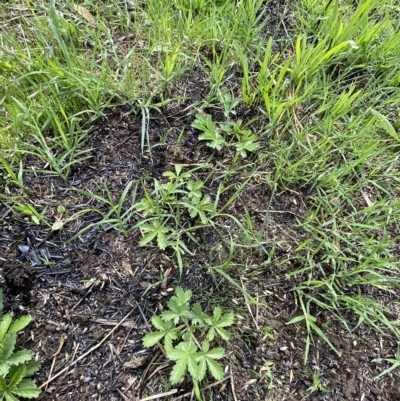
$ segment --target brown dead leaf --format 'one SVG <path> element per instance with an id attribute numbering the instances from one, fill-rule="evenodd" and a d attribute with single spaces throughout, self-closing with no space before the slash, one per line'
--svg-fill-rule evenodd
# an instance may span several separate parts
<path id="1" fill-rule="evenodd" d="M 248 380 L 245 384 L 244 382 L 244 387 L 243 385 L 242 390 L 247 388 L 251 385 L 257 382 L 257 379 L 250 379 L 252 380 Z"/>
<path id="2" fill-rule="evenodd" d="M 95 19 L 91 13 L 90 14 L 89 10 L 82 6 L 81 5 L 73 4 L 73 9 L 80 15 L 91 25 L 95 27 L 96 25 L 97 27 L 97 23 Z"/>
<path id="3" fill-rule="evenodd" d="M 168 268 L 164 273 L 164 278 L 162 283 L 161 284 L 161 289 L 165 290 L 167 288 L 168 278 L 170 276 L 172 269 L 173 268 Z"/>

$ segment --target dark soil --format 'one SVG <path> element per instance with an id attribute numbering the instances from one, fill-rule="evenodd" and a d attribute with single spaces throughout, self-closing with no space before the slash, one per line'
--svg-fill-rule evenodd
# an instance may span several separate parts
<path id="1" fill-rule="evenodd" d="M 259 301 L 259 306 L 249 305 L 245 297 L 220 275 L 212 274 L 210 255 L 222 266 L 229 257 L 229 249 L 223 244 L 221 249 L 215 247 L 223 240 L 213 230 L 203 228 L 197 233 L 200 246 L 187 241 L 195 256 L 186 255 L 181 277 L 172 251 L 161 252 L 152 247 L 139 247 L 140 233 L 135 229 L 124 235 L 105 225 L 91 229 L 90 225 L 100 220 L 99 213 L 91 212 L 72 219 L 60 231 L 52 231 L 48 225 L 33 225 L 29 218 L 12 214 L 5 203 L 0 210 L 0 277 L 5 299 L 5 312 L 11 311 L 17 316 L 30 313 L 35 321 L 20 339 L 20 345 L 33 350 L 43 367 L 35 379 L 45 388 L 40 400 L 137 400 L 172 391 L 160 399 L 192 400 L 190 381 L 169 388 L 168 377 L 172 365 L 157 348 L 145 349 L 142 344 L 143 335 L 151 330 L 150 317 L 162 311 L 177 285 L 192 290 L 196 301 L 209 311 L 217 304 L 236 314 L 236 322 L 223 364 L 226 369 L 226 378 L 217 384 L 210 378 L 204 389 L 207 400 L 344 400 L 400 400 L 400 380 L 395 371 L 378 380 L 373 378 L 389 365 L 370 362 L 376 357 L 392 357 L 398 347 L 395 341 L 363 324 L 351 335 L 331 316 L 319 311 L 312 311 L 331 342 L 341 353 L 340 358 L 316 335 L 307 363 L 303 361 L 306 338 L 304 327 L 285 324 L 300 313 L 298 301 L 292 288 L 297 283 L 287 275 L 299 267 L 289 259 L 297 242 L 306 235 L 297 226 L 307 208 L 307 195 L 301 187 L 273 193 L 266 183 L 265 171 L 250 178 L 242 194 L 226 210 L 244 223 L 246 210 L 251 217 L 255 231 L 263 229 L 264 248 L 256 249 L 243 242 L 243 250 L 234 254 L 227 273 Z M 107 213 L 108 207 L 75 190 L 87 191 L 106 197 L 106 187 L 116 201 L 129 181 L 143 179 L 149 189 L 153 179 L 162 180 L 162 172 L 173 170 L 175 164 L 183 164 L 187 170 L 206 162 L 210 165 L 195 172 L 199 179 L 206 179 L 210 194 L 215 194 L 220 183 L 231 187 L 221 198 L 222 205 L 249 177 L 257 159 L 266 159 L 268 144 L 264 142 L 262 151 L 242 161 L 228 177 L 225 172 L 232 168 L 232 153 L 228 150 L 215 152 L 201 141 L 191 124 L 197 111 L 192 105 L 205 100 L 209 90 L 206 77 L 198 70 L 171 90 L 185 94 L 186 100 L 171 101 L 159 111 L 150 111 L 148 134 L 151 146 L 142 153 L 142 115 L 135 105 L 112 109 L 91 129 L 85 146 L 90 150 L 91 158 L 74 166 L 67 183 L 52 174 L 27 173 L 25 179 L 30 203 L 40 210 L 48 207 L 45 217 L 50 222 L 69 217 L 91 207 Z M 321 383 L 329 392 L 317 391 L 310 393 L 313 372 L 321 372 Z M 221 222 L 221 236 L 239 233 L 238 227 L 228 219 Z M 239 109 L 236 117 L 246 121 L 254 116 L 255 110 Z M 27 168 L 39 170 L 47 167 L 34 158 L 27 161 Z M 212 114 L 215 121 L 224 121 L 222 110 L 211 109 L 202 111 Z M 352 328 L 357 324 L 357 318 L 349 314 L 346 318 Z M 386 302 L 385 295 L 375 290 L 374 298 Z M 137 216 L 133 216 L 127 226 L 135 226 Z M 137 197 L 142 197 L 143 189 L 139 185 Z M 231 89 L 235 94 L 235 82 L 232 78 Z M 58 209 L 61 204 L 66 209 L 62 214 Z M 7 188 L 12 193 L 19 189 Z M 185 134 L 177 141 L 183 129 Z"/>

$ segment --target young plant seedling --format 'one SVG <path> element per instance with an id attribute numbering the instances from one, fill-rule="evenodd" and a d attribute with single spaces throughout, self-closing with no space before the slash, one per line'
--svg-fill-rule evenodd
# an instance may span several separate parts
<path id="1" fill-rule="evenodd" d="M 221 380 L 224 375 L 223 369 L 217 361 L 225 356 L 225 350 L 221 347 L 211 347 L 211 343 L 218 337 L 225 341 L 230 340 L 230 335 L 225 328 L 231 326 L 234 322 L 234 313 L 223 314 L 220 307 L 215 307 L 212 316 L 206 314 L 198 303 L 189 306 L 192 295 L 190 290 L 184 291 L 181 287 L 177 287 L 175 294 L 168 302 L 168 309 L 162 312 L 160 316 L 153 316 L 151 322 L 157 330 L 146 335 L 143 340 L 144 347 L 151 347 L 162 341 L 167 357 L 175 363 L 170 376 L 171 385 L 180 382 L 184 375 L 188 372 L 192 381 L 194 391 L 198 399 L 203 399 L 200 389 L 198 384 L 205 378 L 207 371 L 215 380 Z"/>
<path id="2" fill-rule="evenodd" d="M 13 321 L 11 314 L 2 315 L 3 303 L 2 292 L 0 289 L 0 401 L 18 401 L 17 397 L 30 398 L 36 398 L 40 395 L 41 391 L 33 380 L 28 378 L 39 370 L 40 366 L 39 362 L 32 362 L 24 364 L 32 359 L 32 351 L 24 349 L 15 352 L 15 347 L 18 333 L 22 331 L 31 321 L 32 317 L 28 315 L 23 316 Z"/>
<path id="3" fill-rule="evenodd" d="M 192 124 L 193 127 L 203 132 L 198 139 L 208 141 L 207 145 L 214 149 L 220 150 L 226 146 L 234 146 L 236 149 L 235 162 L 240 155 L 243 159 L 247 156 L 247 152 L 252 152 L 260 148 L 258 142 L 258 136 L 254 134 L 249 130 L 242 128 L 242 121 L 240 120 L 236 122 L 225 122 L 217 124 L 213 122 L 211 116 L 206 114 L 198 113 L 195 120 Z M 229 137 L 233 139 L 228 141 Z"/>
<path id="4" fill-rule="evenodd" d="M 214 207 L 208 195 L 203 195 L 201 191 L 204 186 L 204 182 L 199 180 L 193 181 L 188 179 L 192 178 L 192 171 L 182 172 L 182 165 L 175 165 L 175 172 L 168 171 L 163 174 L 169 180 L 163 183 L 157 180 L 154 181 L 154 190 L 150 195 L 145 188 L 145 197 L 132 207 L 144 217 L 135 227 L 141 230 L 143 236 L 138 245 L 144 246 L 150 243 L 154 240 L 160 250 L 164 250 L 170 246 L 175 252 L 181 272 L 183 267 L 182 260 L 182 255 L 186 253 L 191 253 L 182 239 L 182 235 L 186 233 L 191 239 L 192 237 L 187 229 L 182 229 L 181 219 L 183 214 L 187 213 L 191 219 L 198 219 L 201 223 L 205 225 L 210 223 L 210 219 L 206 214 L 213 211 Z"/>

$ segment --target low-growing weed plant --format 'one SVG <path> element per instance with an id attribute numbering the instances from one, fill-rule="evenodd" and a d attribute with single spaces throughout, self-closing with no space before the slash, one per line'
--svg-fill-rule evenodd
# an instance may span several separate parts
<path id="1" fill-rule="evenodd" d="M 212 148 L 219 150 L 226 146 L 234 146 L 236 149 L 236 153 L 234 161 L 238 160 L 239 154 L 242 158 L 246 157 L 248 152 L 252 152 L 260 148 L 258 142 L 258 136 L 247 129 L 242 129 L 242 121 L 215 123 L 210 115 L 204 113 L 199 113 L 196 115 L 196 119 L 191 126 L 203 132 L 200 135 L 198 139 L 208 141 L 207 145 Z"/>
<path id="2" fill-rule="evenodd" d="M 13 321 L 11 314 L 2 315 L 3 305 L 3 295 L 0 289 L 0 401 L 17 401 L 17 397 L 30 398 L 36 398 L 40 395 L 41 391 L 33 380 L 28 378 L 40 369 L 40 362 L 33 362 L 25 363 L 32 359 L 32 351 L 24 349 L 15 352 L 15 347 L 18 333 L 22 331 L 31 321 L 32 317 L 28 315 L 23 316 Z"/>
<path id="3" fill-rule="evenodd" d="M 178 384 L 188 370 L 193 386 L 194 391 L 198 399 L 203 399 L 199 386 L 200 382 L 204 380 L 208 371 L 215 380 L 221 380 L 224 375 L 223 369 L 217 361 L 225 356 L 225 350 L 221 347 L 212 347 L 211 344 L 219 338 L 227 342 L 230 338 L 230 334 L 225 328 L 231 326 L 234 322 L 234 313 L 223 314 L 220 307 L 215 307 L 212 316 L 207 315 L 198 303 L 190 305 L 192 294 L 190 290 L 184 291 L 181 287 L 177 287 L 175 294 L 168 302 L 168 309 L 162 312 L 160 316 L 155 315 L 150 321 L 157 330 L 146 335 L 143 340 L 144 347 L 151 347 L 162 341 L 167 357 L 175 363 L 170 376 L 171 384 Z"/>
<path id="4" fill-rule="evenodd" d="M 135 210 L 141 214 L 144 218 L 135 227 L 140 229 L 143 234 L 143 237 L 139 244 L 143 247 L 155 240 L 159 249 L 164 250 L 170 246 L 175 252 L 181 272 L 182 270 L 182 255 L 186 253 L 191 253 L 182 239 L 183 233 L 195 240 L 188 230 L 193 227 L 186 228 L 181 226 L 181 219 L 183 214 L 187 213 L 192 221 L 205 225 L 210 224 L 211 220 L 209 214 L 215 210 L 215 206 L 211 202 L 210 196 L 202 193 L 204 182 L 200 180 L 191 180 L 193 177 L 193 171 L 182 172 L 182 165 L 175 165 L 175 172 L 167 171 L 163 175 L 169 179 L 166 183 L 162 183 L 158 180 L 154 180 L 154 190 L 150 195 L 145 188 L 145 197 L 134 205 Z"/>

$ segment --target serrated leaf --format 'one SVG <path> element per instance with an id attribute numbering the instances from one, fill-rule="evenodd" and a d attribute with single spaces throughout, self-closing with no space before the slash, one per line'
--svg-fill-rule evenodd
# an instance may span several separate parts
<path id="1" fill-rule="evenodd" d="M 164 320 L 173 320 L 176 325 L 181 317 L 189 317 L 190 314 L 189 309 L 189 305 L 187 300 L 189 295 L 191 296 L 191 291 L 188 295 L 188 292 L 182 292 L 177 288 L 176 292 L 181 297 L 175 296 L 171 297 L 167 304 L 169 308 L 169 310 L 163 312 L 161 315 Z"/>
<path id="2" fill-rule="evenodd" d="M 135 204 L 133 207 L 136 211 L 143 212 L 143 216 L 147 216 L 150 214 L 156 214 L 157 211 L 154 205 L 153 201 L 150 197 L 146 198 L 148 197 L 141 199 L 141 201 Z M 139 223 L 138 225 L 135 225 L 140 227 L 143 224 Z"/>
<path id="3" fill-rule="evenodd" d="M 177 297 L 181 305 L 186 304 L 189 302 L 192 296 L 192 291 L 190 290 L 185 291 L 180 287 L 178 286 L 176 289 L 175 294 L 176 292 L 176 297 Z"/>
<path id="4" fill-rule="evenodd" d="M 178 335 L 176 331 L 170 331 L 165 335 L 164 342 L 164 348 L 166 352 L 168 352 L 173 349 L 173 340 L 177 339 Z"/>
<path id="5" fill-rule="evenodd" d="M 228 331 L 221 327 L 215 327 L 215 329 L 218 334 L 223 340 L 228 341 L 230 339 L 230 335 Z"/>
<path id="6" fill-rule="evenodd" d="M 185 373 L 187 364 L 185 360 L 177 360 L 171 372 L 170 379 L 171 384 L 175 384 L 179 382 Z"/>
<path id="7" fill-rule="evenodd" d="M 7 391 L 5 391 L 4 394 L 5 400 L 8 401 L 18 401 L 18 399 L 12 395 L 12 394 Z"/>
<path id="8" fill-rule="evenodd" d="M 10 326 L 12 321 L 12 316 L 9 314 L 5 314 L 7 315 L 4 315 L 0 324 L 0 343 L 3 341 L 4 337 L 8 330 Z"/>
<path id="9" fill-rule="evenodd" d="M 150 242 L 157 236 L 157 232 L 155 231 L 151 231 L 153 232 L 149 232 L 139 241 L 139 245 L 141 246 L 144 246 Z"/>
<path id="10" fill-rule="evenodd" d="M 211 374 L 216 380 L 220 380 L 224 377 L 224 373 L 222 368 L 220 364 L 213 359 L 207 359 L 207 366 Z"/>
<path id="11" fill-rule="evenodd" d="M 147 333 L 143 339 L 143 343 L 145 347 L 151 347 L 158 343 L 164 336 L 168 335 L 172 339 L 176 338 L 176 333 L 173 331 L 174 329 L 173 323 L 168 321 L 164 321 L 158 316 L 153 316 L 151 320 L 153 325 L 160 331 Z"/>
<path id="12" fill-rule="evenodd" d="M 166 321 L 172 321 L 176 324 L 178 324 L 180 316 L 180 314 L 170 310 L 165 310 L 167 311 L 162 312 L 161 317 Z"/>
<path id="13" fill-rule="evenodd" d="M 10 364 L 9 366 L 6 362 L 0 362 L 0 377 L 5 377 L 8 373 L 10 368 Z"/>
<path id="14" fill-rule="evenodd" d="M 191 342 L 182 342 L 173 349 L 167 352 L 167 356 L 172 360 L 177 361 L 171 373 L 170 379 L 172 384 L 178 383 L 183 376 L 187 368 L 193 379 L 197 380 L 198 372 L 198 365 L 196 360 L 197 346 Z"/>
<path id="15" fill-rule="evenodd" d="M 188 193 L 188 197 L 190 198 L 194 197 L 197 198 L 201 198 L 202 195 L 201 190 L 203 188 L 204 184 L 202 181 L 194 181 L 196 182 L 191 181 L 187 183 L 187 187 L 190 192 Z"/>
<path id="16" fill-rule="evenodd" d="M 214 310 L 213 317 L 208 317 L 204 320 L 210 327 L 207 337 L 210 341 L 214 339 L 216 332 L 223 340 L 229 340 L 230 336 L 228 332 L 223 328 L 229 326 L 234 323 L 234 313 L 227 313 L 222 316 L 222 311 L 220 307 L 216 307 Z"/>
<path id="17" fill-rule="evenodd" d="M 147 348 L 153 347 L 155 345 L 164 337 L 166 333 L 164 332 L 152 332 L 146 334 L 143 339 L 143 346 Z"/>
<path id="18" fill-rule="evenodd" d="M 210 349 L 203 352 L 206 352 L 206 356 L 209 358 L 216 359 L 216 360 L 220 359 L 224 357 L 225 353 L 224 349 L 221 347 Z"/>
<path id="19" fill-rule="evenodd" d="M 204 324 L 205 319 L 207 316 L 202 310 L 202 309 L 200 305 L 201 304 L 195 303 L 192 308 L 192 313 L 191 311 L 190 317 L 192 320 L 192 324 L 195 325 Z"/>
<path id="20" fill-rule="evenodd" d="M 39 362 L 35 361 L 33 361 L 26 365 L 26 376 L 30 376 L 37 372 L 40 369 L 41 365 Z"/>
<path id="21" fill-rule="evenodd" d="M 211 131 L 215 131 L 216 129 L 215 123 L 212 120 L 212 119 L 210 115 L 203 115 L 199 113 L 196 116 L 196 120 L 192 123 L 192 127 L 193 127 L 202 131 L 206 131 L 207 130 Z"/>
<path id="22" fill-rule="evenodd" d="M 214 360 L 221 359 L 224 355 L 224 350 L 220 347 L 209 350 L 209 341 L 205 340 L 202 343 L 202 348 L 200 352 L 198 352 L 196 357 L 199 364 L 199 375 L 198 380 L 202 380 L 205 375 L 205 366 L 207 366 L 210 372 L 215 379 L 220 380 L 224 375 L 222 367 Z"/>
<path id="23" fill-rule="evenodd" d="M 175 164 L 175 169 L 177 178 L 179 176 L 182 170 L 183 166 L 179 164 Z"/>
<path id="24" fill-rule="evenodd" d="M 151 319 L 151 321 L 154 327 L 159 330 L 162 331 L 168 330 L 171 326 L 168 321 L 167 323 L 158 316 L 153 316 Z"/>
<path id="25" fill-rule="evenodd" d="M 33 319 L 32 316 L 28 315 L 26 315 L 17 319 L 13 322 L 9 328 L 9 332 L 16 333 L 20 332 L 22 330 L 27 326 L 28 326 Z"/>
<path id="26" fill-rule="evenodd" d="M 222 315 L 222 309 L 219 307 L 215 307 L 213 313 L 213 320 L 216 322 L 218 322 Z"/>
<path id="27" fill-rule="evenodd" d="M 143 231 L 148 231 L 148 232 L 142 239 L 139 243 L 140 246 L 143 246 L 150 242 L 157 237 L 157 239 L 161 238 L 161 245 L 163 245 L 162 235 L 167 233 L 171 230 L 168 226 L 164 226 L 164 224 L 157 220 L 155 220 L 150 224 L 144 224 L 140 225 L 140 229 Z"/>
<path id="28" fill-rule="evenodd" d="M 33 355 L 32 350 L 23 349 L 14 353 L 10 356 L 8 357 L 7 362 L 10 365 L 17 365 L 22 364 L 32 359 Z"/>
<path id="29" fill-rule="evenodd" d="M 19 397 L 30 398 L 37 398 L 41 393 L 41 391 L 33 380 L 29 379 L 23 379 L 15 389 L 15 387 L 9 390 L 11 391 L 11 392 Z"/>
<path id="30" fill-rule="evenodd" d="M 222 148 L 226 143 L 225 139 L 219 134 L 217 132 L 213 132 L 211 133 L 207 132 L 200 135 L 199 136 L 199 140 L 204 140 L 208 141 L 206 145 L 214 149 L 221 150 Z"/>
<path id="31" fill-rule="evenodd" d="M 162 232 L 158 232 L 157 237 L 157 243 L 158 247 L 160 250 L 164 250 L 167 248 L 168 244 L 168 242 L 164 233 Z"/>
<path id="32" fill-rule="evenodd" d="M 204 378 L 206 374 L 207 366 L 206 360 L 205 358 L 201 358 L 199 359 L 198 360 L 198 374 L 197 379 L 198 381 L 202 381 Z"/>
<path id="33" fill-rule="evenodd" d="M 158 316 L 153 316 L 151 319 L 151 321 L 154 327 L 159 330 L 166 330 L 171 327 L 169 324 L 164 321 Z"/>
<path id="34" fill-rule="evenodd" d="M 26 375 L 26 368 L 24 365 L 20 365 L 16 367 L 15 368 L 15 369 L 10 370 L 9 375 L 11 380 L 9 384 L 9 388 L 16 387 L 22 380 Z"/>
<path id="35" fill-rule="evenodd" d="M 210 342 L 211 341 L 215 338 L 215 331 L 214 327 L 210 327 L 210 328 L 207 334 L 207 338 Z"/>
<path id="36" fill-rule="evenodd" d="M 232 312 L 222 315 L 218 322 L 217 326 L 220 327 L 226 327 L 231 326 L 234 322 L 234 315 Z"/>
<path id="37" fill-rule="evenodd" d="M 2 343 L 1 342 L 0 357 L 0 362 L 8 360 L 8 359 L 13 352 L 15 347 L 17 337 L 15 333 L 7 333 L 4 337 Z"/>

